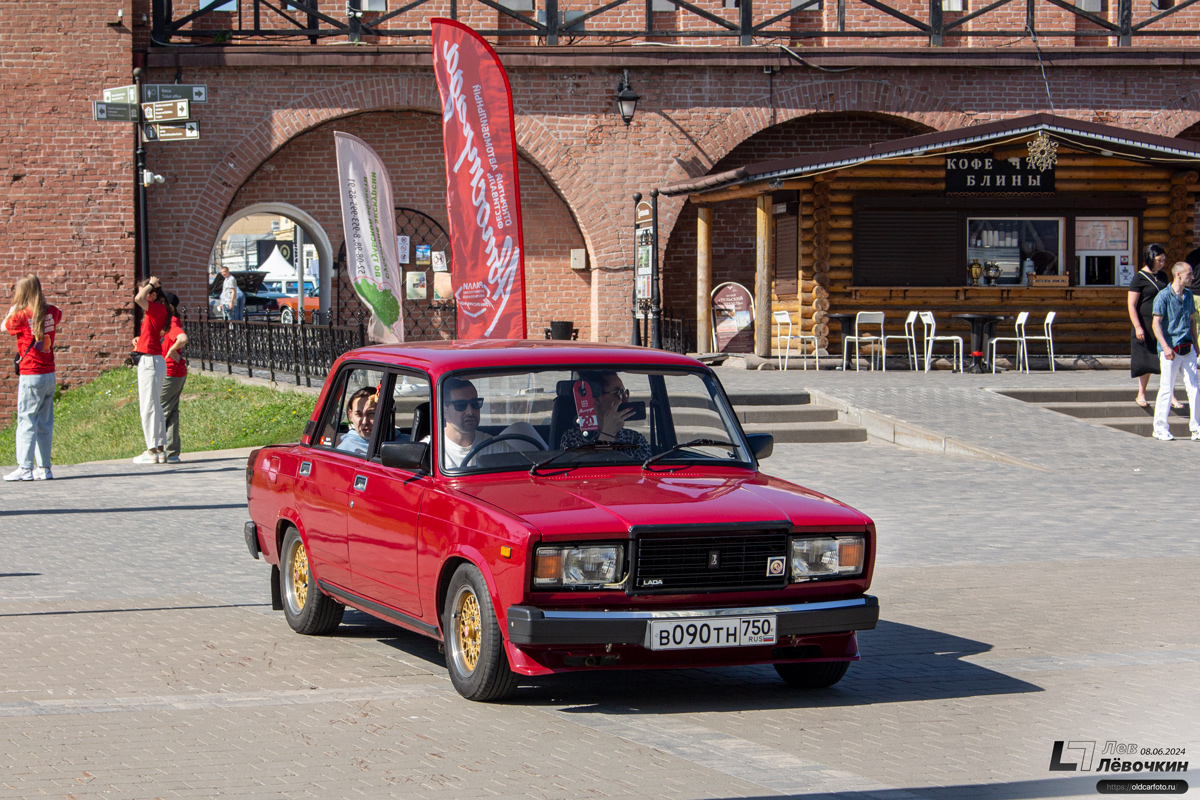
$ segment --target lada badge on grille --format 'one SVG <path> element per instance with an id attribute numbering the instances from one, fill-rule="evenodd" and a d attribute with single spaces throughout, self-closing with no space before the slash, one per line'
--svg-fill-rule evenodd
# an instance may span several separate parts
<path id="1" fill-rule="evenodd" d="M 720 550 L 710 550 L 708 557 L 708 565 L 709 569 L 716 569 L 720 568 Z"/>
<path id="2" fill-rule="evenodd" d="M 643 579 L 639 582 L 641 587 L 655 587 L 664 585 L 662 579 Z"/>

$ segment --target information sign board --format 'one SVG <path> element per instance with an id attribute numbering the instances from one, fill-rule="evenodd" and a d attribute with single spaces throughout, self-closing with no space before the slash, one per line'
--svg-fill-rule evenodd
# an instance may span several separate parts
<path id="1" fill-rule="evenodd" d="M 138 105 L 112 102 L 93 101 L 93 119 L 97 121 L 120 121 L 127 122 L 138 120 Z"/>
<path id="2" fill-rule="evenodd" d="M 749 291 L 739 284 L 730 282 L 717 287 L 712 293 L 712 318 L 717 352 L 753 352 L 753 298 Z"/>
<path id="3" fill-rule="evenodd" d="M 107 88 L 103 90 L 103 101 L 107 103 L 136 104 L 139 102 L 137 94 L 137 88 L 135 84 L 126 86 Z"/>
<path id="4" fill-rule="evenodd" d="M 190 116 L 189 100 L 176 100 L 174 101 L 163 101 L 143 103 L 141 107 L 146 122 L 162 122 L 187 120 Z"/>
<path id="5" fill-rule="evenodd" d="M 164 123 L 148 124 L 143 127 L 144 137 L 147 141 L 164 141 L 196 140 L 200 138 L 198 122 L 192 121 L 179 123 Z"/>
<path id="6" fill-rule="evenodd" d="M 207 103 L 207 86 L 203 84 L 194 85 L 180 84 L 145 84 L 142 89 L 142 102 L 153 102 L 162 101 L 185 100 L 195 103 Z"/>

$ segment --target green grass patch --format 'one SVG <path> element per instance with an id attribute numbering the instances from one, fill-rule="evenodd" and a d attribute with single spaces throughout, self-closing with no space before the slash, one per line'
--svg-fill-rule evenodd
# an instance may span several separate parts
<path id="1" fill-rule="evenodd" d="M 312 395 L 243 385 L 233 379 L 190 374 L 181 397 L 180 417 L 183 457 L 192 452 L 298 441 L 317 399 Z M 52 453 L 52 464 L 56 465 L 132 457 L 145 450 L 138 407 L 136 370 L 127 366 L 108 371 L 92 382 L 57 393 Z M 10 413 L 6 427 L 0 429 L 0 465 L 15 465 L 15 414 Z"/>

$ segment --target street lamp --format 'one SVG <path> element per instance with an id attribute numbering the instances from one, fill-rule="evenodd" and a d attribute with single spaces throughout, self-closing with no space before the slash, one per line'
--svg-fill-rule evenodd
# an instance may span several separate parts
<path id="1" fill-rule="evenodd" d="M 620 115 L 627 126 L 631 123 L 640 97 L 631 87 L 629 81 L 628 70 L 623 70 L 623 76 L 617 86 L 616 98 Z"/>

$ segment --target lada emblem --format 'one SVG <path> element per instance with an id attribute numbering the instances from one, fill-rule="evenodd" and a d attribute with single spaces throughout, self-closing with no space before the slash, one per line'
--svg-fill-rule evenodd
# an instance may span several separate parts
<path id="1" fill-rule="evenodd" d="M 708 565 L 709 569 L 718 569 L 720 566 L 720 550 L 709 550 L 708 559 Z"/>
<path id="2" fill-rule="evenodd" d="M 644 579 L 640 582 L 643 587 L 662 586 L 664 582 L 660 579 Z"/>

